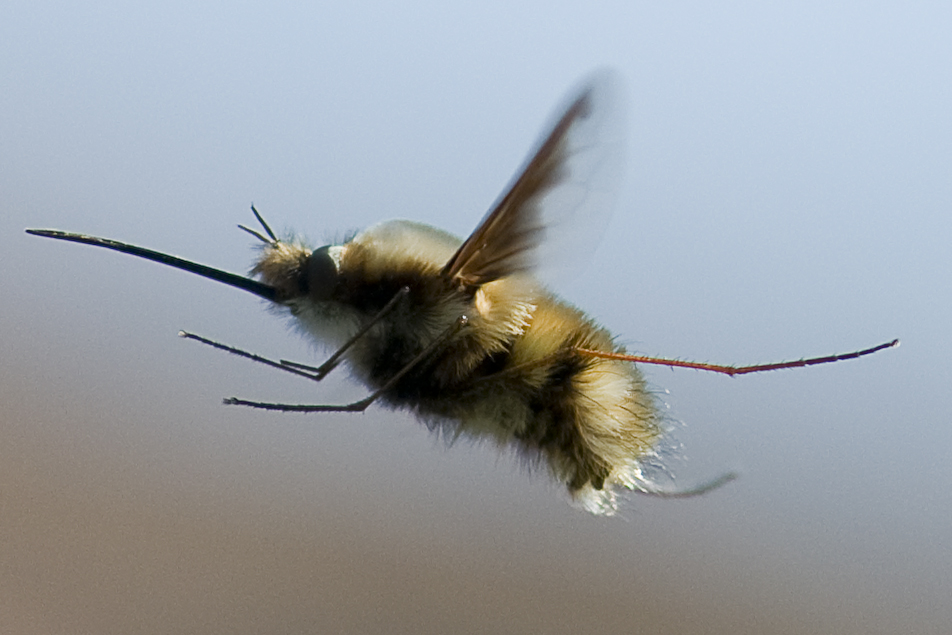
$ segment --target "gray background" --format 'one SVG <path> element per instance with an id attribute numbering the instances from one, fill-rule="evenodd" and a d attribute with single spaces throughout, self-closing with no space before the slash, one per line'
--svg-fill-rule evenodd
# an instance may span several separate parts
<path id="1" fill-rule="evenodd" d="M 283 632 L 947 633 L 952 619 L 952 426 L 950 422 L 951 52 L 948 3 L 694 2 L 347 3 L 346 8 L 285 3 L 76 3 L 7 2 L 0 28 L 0 254 L 0 404 L 0 631 L 22 633 Z M 252 263 L 251 238 L 234 228 L 254 201 L 276 227 L 296 228 L 318 244 L 386 218 L 410 217 L 463 235 L 474 226 L 528 150 L 552 108 L 581 75 L 606 64 L 626 82 L 629 149 L 620 201 L 589 267 L 557 288 L 642 353 L 729 363 L 765 362 L 855 349 L 900 337 L 904 346 L 861 361 L 733 379 L 694 371 L 647 370 L 666 397 L 686 458 L 672 464 L 685 485 L 732 468 L 744 478 L 704 498 L 682 501 L 629 500 L 623 520 L 596 519 L 570 507 L 559 490 L 484 446 L 444 447 L 408 416 L 376 409 L 363 416 L 283 416 L 220 406 L 224 395 L 312 403 L 361 395 L 343 376 L 319 388 L 176 338 L 180 327 L 267 354 L 314 361 L 319 356 L 249 295 L 123 255 L 26 236 L 25 226 L 76 230 L 127 240 L 241 273 Z"/>

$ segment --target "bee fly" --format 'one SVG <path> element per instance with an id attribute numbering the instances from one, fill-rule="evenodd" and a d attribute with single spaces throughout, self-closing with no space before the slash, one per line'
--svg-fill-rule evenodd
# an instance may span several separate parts
<path id="1" fill-rule="evenodd" d="M 264 244 L 251 279 L 136 246 L 107 239 L 52 230 L 26 230 L 31 234 L 107 248 L 173 266 L 247 291 L 287 310 L 301 330 L 336 350 L 320 367 L 271 360 L 185 332 L 182 336 L 318 382 L 343 361 L 371 391 L 367 398 L 347 405 L 298 405 L 227 399 L 224 403 L 285 412 L 361 412 L 374 402 L 412 411 L 429 427 L 452 438 L 459 436 L 491 440 L 501 447 L 513 448 L 532 464 L 542 464 L 579 505 L 594 513 L 611 514 L 616 510 L 616 485 L 655 496 L 691 496 L 710 490 L 733 478 L 730 473 L 692 489 L 670 490 L 655 485 L 642 469 L 656 454 L 663 427 L 656 402 L 635 362 L 700 369 L 732 375 L 831 362 L 863 356 L 896 345 L 898 341 L 847 354 L 751 367 L 729 367 L 629 355 L 607 331 L 582 312 L 544 289 L 531 275 L 554 218 L 606 202 L 597 180 L 612 167 L 610 155 L 619 138 L 606 122 L 611 80 L 604 73 L 591 76 L 569 99 L 518 174 L 469 237 L 464 242 L 439 229 L 401 219 L 374 225 L 342 244 L 311 249 L 298 239 L 279 240 L 252 206 L 263 233 L 240 225 Z"/>

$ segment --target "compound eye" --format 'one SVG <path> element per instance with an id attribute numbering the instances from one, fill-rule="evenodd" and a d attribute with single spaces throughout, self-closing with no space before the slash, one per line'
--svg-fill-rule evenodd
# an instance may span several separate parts
<path id="1" fill-rule="evenodd" d="M 331 246 L 325 246 L 312 252 L 308 258 L 306 266 L 305 277 L 306 287 L 310 298 L 316 301 L 325 301 L 331 299 L 338 282 L 338 267 L 337 262 L 330 252 Z"/>

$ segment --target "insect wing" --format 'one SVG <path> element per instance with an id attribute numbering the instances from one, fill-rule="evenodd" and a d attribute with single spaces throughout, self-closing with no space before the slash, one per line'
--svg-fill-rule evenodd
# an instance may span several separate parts
<path id="1" fill-rule="evenodd" d="M 603 233 L 616 196 L 622 169 L 624 146 L 622 101 L 616 77 L 609 71 L 599 71 L 586 78 L 558 110 L 532 153 L 475 230 L 446 264 L 442 273 L 467 285 L 477 286 L 514 273 L 539 269 L 563 272 L 591 253 Z"/>

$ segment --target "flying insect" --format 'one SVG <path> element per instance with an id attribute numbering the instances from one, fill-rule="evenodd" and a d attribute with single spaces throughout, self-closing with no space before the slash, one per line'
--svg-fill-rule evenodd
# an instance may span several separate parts
<path id="1" fill-rule="evenodd" d="M 314 248 L 295 236 L 279 239 L 252 205 L 261 230 L 240 226 L 261 242 L 261 253 L 248 278 L 126 243 L 56 230 L 26 230 L 31 234 L 107 248 L 169 265 L 248 291 L 284 310 L 304 333 L 328 345 L 335 352 L 320 366 L 273 360 L 187 332 L 183 336 L 318 382 L 343 362 L 371 392 L 364 400 L 344 405 L 285 404 L 229 398 L 224 403 L 281 412 L 361 412 L 374 403 L 410 411 L 440 435 L 488 440 L 515 451 L 533 465 L 544 466 L 580 506 L 595 514 L 615 513 L 618 487 L 658 496 L 693 496 L 710 490 L 735 477 L 730 473 L 691 489 L 671 490 L 658 487 L 642 470 L 655 456 L 665 429 L 658 405 L 636 363 L 651 363 L 738 374 L 817 364 L 864 356 L 895 345 L 898 341 L 842 355 L 738 368 L 630 355 L 604 327 L 545 288 L 534 275 L 550 231 L 567 218 L 611 201 L 620 135 L 613 125 L 611 76 L 601 72 L 586 79 L 569 97 L 520 170 L 465 241 L 436 228 L 406 220 L 384 221 L 341 243 Z"/>

